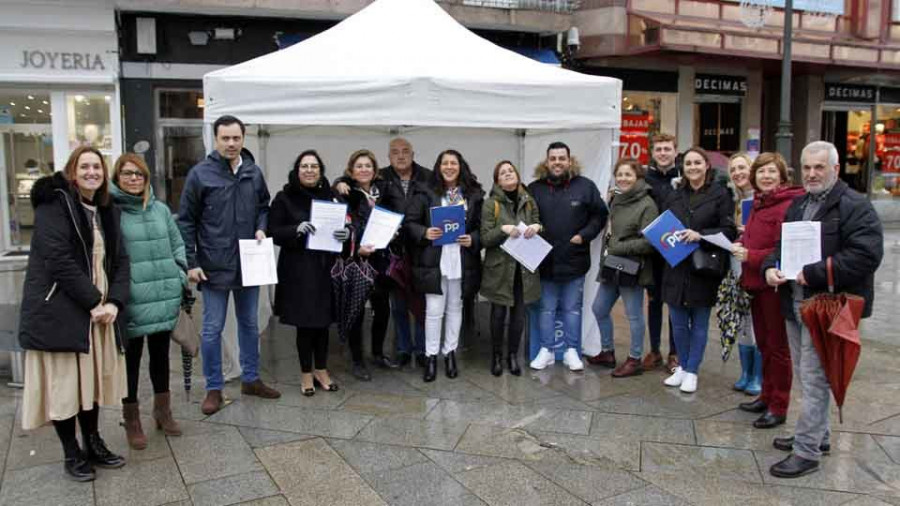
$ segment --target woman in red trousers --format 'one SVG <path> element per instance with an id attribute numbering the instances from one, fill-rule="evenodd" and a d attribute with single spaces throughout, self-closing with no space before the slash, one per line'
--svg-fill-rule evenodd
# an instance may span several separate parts
<path id="1" fill-rule="evenodd" d="M 756 340 L 763 359 L 763 381 L 761 395 L 754 401 L 740 404 L 739 408 L 744 411 L 762 414 L 753 424 L 755 428 L 772 428 L 784 423 L 789 403 L 792 377 L 792 367 L 784 319 L 781 314 L 779 294 L 767 285 L 760 271 L 762 262 L 773 250 L 781 235 L 781 227 L 786 211 L 794 199 L 805 194 L 802 187 L 791 186 L 785 161 L 780 154 L 767 152 L 759 155 L 752 164 L 750 178 L 755 190 L 753 207 L 744 232 L 739 242 L 735 243 L 732 250 L 734 257 L 742 263 L 742 285 L 751 295 L 751 312 Z"/>

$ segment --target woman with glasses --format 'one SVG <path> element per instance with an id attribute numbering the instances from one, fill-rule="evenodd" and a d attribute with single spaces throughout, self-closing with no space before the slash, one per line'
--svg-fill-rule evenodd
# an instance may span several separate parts
<path id="1" fill-rule="evenodd" d="M 288 181 L 272 202 L 269 218 L 267 235 L 281 248 L 277 268 L 279 282 L 276 286 L 274 311 L 282 323 L 296 327 L 296 344 L 301 367 L 301 393 L 305 396 L 315 395 L 316 387 L 329 392 L 339 391 L 339 387 L 330 377 L 327 366 L 329 327 L 334 320 L 331 295 L 332 283 L 330 272 L 337 257 L 336 253 L 307 249 L 308 236 L 320 233 L 310 221 L 312 200 L 334 201 L 334 195 L 325 174 L 325 165 L 315 150 L 306 150 L 297 157 L 288 176 Z M 347 227 L 333 232 L 333 237 L 343 243 L 351 236 Z"/>
<path id="2" fill-rule="evenodd" d="M 171 333 L 177 321 L 183 290 L 187 283 L 187 266 L 183 239 L 168 207 L 156 198 L 149 180 L 151 174 L 142 158 L 127 152 L 116 160 L 110 192 L 122 212 L 120 224 L 125 245 L 129 252 L 130 264 L 130 299 L 126 314 L 126 354 L 128 395 L 122 399 L 124 425 L 129 446 L 137 450 L 146 449 L 147 439 L 142 429 L 137 395 L 141 363 L 145 337 L 149 354 L 149 373 L 154 393 L 153 417 L 157 427 L 170 436 L 181 435 L 181 429 L 172 416 L 170 404 L 169 377 L 169 352 Z"/>

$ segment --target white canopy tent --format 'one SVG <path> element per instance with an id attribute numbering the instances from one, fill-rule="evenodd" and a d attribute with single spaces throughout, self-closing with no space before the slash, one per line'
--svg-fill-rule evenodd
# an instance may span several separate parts
<path id="1" fill-rule="evenodd" d="M 583 165 L 583 174 L 593 179 L 605 194 L 620 122 L 621 82 L 616 79 L 585 75 L 534 61 L 478 37 L 461 25 L 432 0 L 378 0 L 332 28 L 292 47 L 204 75 L 205 121 L 209 126 L 221 114 L 235 115 L 249 125 L 247 144 L 266 173 L 272 194 L 282 186 L 295 156 L 304 149 L 316 148 L 323 157 L 329 179 L 339 176 L 351 151 L 361 148 L 372 149 L 386 166 L 388 140 L 400 134 L 412 142 L 418 163 L 430 168 L 438 151 L 453 147 L 463 153 L 486 190 L 490 190 L 493 166 L 501 159 L 513 159 L 527 181 L 550 141 L 565 141 Z M 588 309 L 595 294 L 592 271 L 585 289 L 585 353 L 599 352 L 596 325 Z"/>

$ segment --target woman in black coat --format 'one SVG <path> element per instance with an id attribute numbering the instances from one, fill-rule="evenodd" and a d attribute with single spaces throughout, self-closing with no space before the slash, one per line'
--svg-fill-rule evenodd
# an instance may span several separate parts
<path id="1" fill-rule="evenodd" d="M 288 177 L 288 182 L 273 200 L 268 221 L 268 234 L 281 249 L 277 267 L 279 283 L 276 287 L 274 312 L 284 324 L 297 327 L 296 341 L 301 368 L 301 390 L 304 396 L 314 395 L 316 386 L 327 391 L 338 391 L 338 385 L 331 380 L 327 369 L 328 329 L 333 320 L 331 297 L 331 269 L 337 255 L 330 252 L 307 249 L 308 236 L 317 232 L 310 221 L 312 200 L 334 200 L 329 184 L 324 175 L 325 167 L 316 151 L 307 149 L 298 156 Z M 345 228 L 334 232 L 334 238 L 343 241 L 350 237 L 349 230 Z"/>
<path id="2" fill-rule="evenodd" d="M 390 314 L 389 295 L 391 284 L 390 278 L 386 275 L 390 262 L 388 249 L 375 250 L 369 245 L 362 245 L 361 241 L 372 210 L 375 206 L 394 211 L 393 203 L 389 199 L 388 184 L 377 174 L 378 166 L 374 155 L 371 151 L 363 149 L 355 152 L 350 156 L 344 176 L 340 180 L 349 186 L 349 191 L 340 199 L 347 203 L 353 234 L 352 243 L 344 248 L 345 257 L 355 256 L 366 259 L 378 273 L 369 299 L 373 312 L 372 328 L 371 332 L 373 363 L 380 368 L 389 369 L 397 368 L 396 364 L 389 358 L 384 355 L 384 343 Z M 350 331 L 349 342 L 353 364 L 351 373 L 358 379 L 370 382 L 371 376 L 363 360 L 362 333 L 365 313 L 361 312 Z"/>
<path id="3" fill-rule="evenodd" d="M 442 325 L 445 313 L 447 317 L 446 336 L 442 350 L 445 357 L 445 371 L 448 378 L 455 378 L 458 374 L 455 354 L 462 322 L 462 302 L 464 298 L 475 296 L 479 290 L 481 269 L 480 242 L 481 209 L 484 193 L 462 155 L 454 150 L 447 150 L 439 154 L 435 163 L 432 181 L 430 185 L 417 185 L 407 213 L 406 231 L 415 248 L 413 255 L 413 277 L 416 289 L 426 294 L 426 367 L 423 381 L 430 382 L 436 378 L 437 356 L 440 346 Z M 459 236 L 455 244 L 435 246 L 431 243 L 442 236 L 442 229 L 431 223 L 431 208 L 451 205 L 463 205 L 465 209 L 465 234 Z"/>
<path id="4" fill-rule="evenodd" d="M 93 147 L 80 147 L 72 153 L 63 171 L 38 180 L 31 191 L 31 201 L 35 209 L 35 223 L 22 300 L 19 335 L 20 344 L 25 350 L 25 381 L 22 405 L 22 425 L 27 431 L 52 421 L 64 450 L 64 470 L 72 480 L 89 481 L 95 478 L 94 467 L 114 468 L 124 466 L 125 460 L 109 451 L 98 432 L 99 405 L 118 406 L 127 391 L 122 326 L 117 315 L 124 314 L 129 295 L 129 259 L 121 240 L 119 210 L 110 201 L 108 191 L 108 171 L 102 154 Z M 76 438 L 76 415 L 81 429 L 85 453 L 81 451 Z"/>
<path id="5" fill-rule="evenodd" d="M 663 382 L 668 386 L 679 386 L 682 392 L 691 393 L 697 390 L 697 375 L 705 350 L 707 340 L 710 314 L 715 304 L 717 291 L 724 275 L 711 275 L 698 273 L 693 266 L 693 258 L 689 257 L 674 267 L 665 264 L 663 275 L 662 300 L 668 304 L 672 323 L 675 343 L 682 364 Z M 715 181 L 715 169 L 710 167 L 708 156 L 702 148 L 694 147 L 685 152 L 683 159 L 683 177 L 675 190 L 668 195 L 664 208 L 670 210 L 686 228 L 678 234 L 681 240 L 687 242 L 700 242 L 700 247 L 693 255 L 701 255 L 705 252 L 716 253 L 718 258 L 727 264 L 728 252 L 701 240 L 701 235 L 712 235 L 721 232 L 732 242 L 738 235 L 734 220 L 734 201 L 727 187 Z"/>

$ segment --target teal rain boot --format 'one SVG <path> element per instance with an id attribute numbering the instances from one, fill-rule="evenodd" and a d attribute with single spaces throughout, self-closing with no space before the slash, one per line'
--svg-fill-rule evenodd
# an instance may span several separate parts
<path id="1" fill-rule="evenodd" d="M 756 347 L 744 345 L 738 345 L 742 373 L 738 381 L 733 386 L 734 390 L 739 391 L 745 391 L 746 387 L 750 380 L 750 378 L 752 363 L 753 351 Z"/>
<path id="2" fill-rule="evenodd" d="M 744 392 L 748 395 L 757 396 L 761 393 L 762 385 L 762 357 L 757 346 L 752 347 L 752 366 L 750 379 L 746 385 Z"/>

